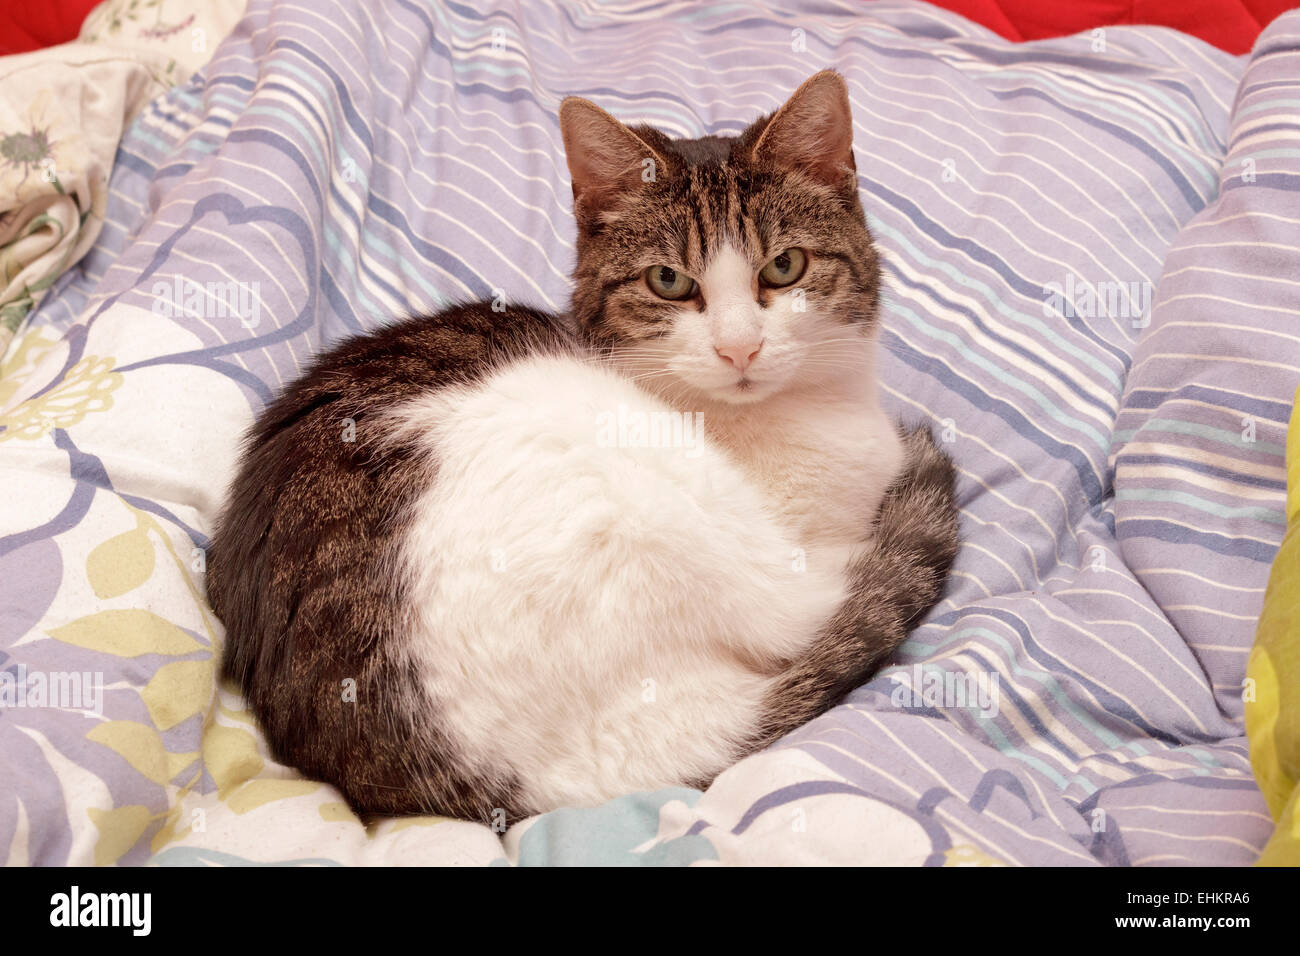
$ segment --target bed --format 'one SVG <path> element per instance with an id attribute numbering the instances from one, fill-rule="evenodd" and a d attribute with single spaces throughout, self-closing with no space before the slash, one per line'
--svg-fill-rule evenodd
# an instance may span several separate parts
<path id="1" fill-rule="evenodd" d="M 504 3 L 490 15 L 462 2 L 255 0 L 203 70 L 147 106 L 121 139 L 95 244 L 19 325 L 0 367 L 0 671 L 84 691 L 79 703 L 0 707 L 0 858 L 11 864 L 299 864 L 664 865 L 840 863 L 956 866 L 1253 864 L 1274 828 L 1252 773 L 1243 721 L 1247 655 L 1286 518 L 1284 441 L 1300 371 L 1300 12 L 1282 15 L 1241 58 L 1166 28 L 1116 27 L 1016 46 L 956 15 L 917 2 L 571 5 L 557 16 L 539 2 Z M 834 710 L 722 774 L 706 792 L 677 788 L 547 813 L 504 830 L 434 817 L 360 821 L 333 790 L 275 763 L 240 696 L 215 677 L 223 630 L 204 599 L 204 549 L 244 431 L 259 410 L 322 346 L 396 316 L 474 297 L 562 309 L 575 238 L 555 108 L 570 93 L 675 135 L 734 134 L 825 66 L 844 73 L 853 101 L 861 195 L 886 265 L 882 388 L 900 419 L 930 422 L 958 464 L 964 542 L 946 596 L 891 664 Z"/>

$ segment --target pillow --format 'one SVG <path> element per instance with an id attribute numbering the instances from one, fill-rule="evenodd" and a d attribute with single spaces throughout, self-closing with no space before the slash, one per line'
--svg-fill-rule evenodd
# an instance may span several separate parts
<path id="1" fill-rule="evenodd" d="M 1253 770 L 1277 826 L 1257 865 L 1300 866 L 1300 416 L 1292 411 L 1286 445 L 1287 475 L 1287 531 L 1273 564 L 1252 652 L 1248 660 L 1245 717 Z"/>

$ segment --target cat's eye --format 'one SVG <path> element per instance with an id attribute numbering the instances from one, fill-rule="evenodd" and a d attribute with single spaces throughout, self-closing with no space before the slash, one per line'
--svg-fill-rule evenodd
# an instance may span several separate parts
<path id="1" fill-rule="evenodd" d="M 767 263 L 760 272 L 760 279 L 766 286 L 778 288 L 791 285 L 803 275 L 807 262 L 807 257 L 802 249 L 792 247 L 783 251 Z"/>
<path id="2" fill-rule="evenodd" d="M 690 277 L 666 265 L 651 266 L 645 273 L 646 281 L 651 290 L 662 298 L 670 300 L 684 300 L 692 297 L 699 291 L 696 282 Z"/>

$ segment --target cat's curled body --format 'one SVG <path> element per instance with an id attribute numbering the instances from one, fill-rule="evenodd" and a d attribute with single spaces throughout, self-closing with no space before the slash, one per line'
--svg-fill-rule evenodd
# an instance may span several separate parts
<path id="1" fill-rule="evenodd" d="M 879 270 L 856 195 L 846 90 L 835 74 L 818 74 L 781 109 L 737 138 L 677 142 L 646 128 L 630 130 L 584 101 L 567 101 L 561 113 L 580 229 L 572 315 L 476 304 L 406 321 L 336 346 L 265 410 L 254 429 L 209 550 L 209 597 L 227 629 L 226 670 L 245 691 L 276 757 L 339 787 L 357 810 L 380 813 L 440 812 L 472 819 L 508 818 L 674 784 L 703 785 L 737 759 L 826 710 L 871 674 L 938 598 L 957 543 L 952 466 L 924 428 L 903 436 L 880 410 L 874 367 Z"/>

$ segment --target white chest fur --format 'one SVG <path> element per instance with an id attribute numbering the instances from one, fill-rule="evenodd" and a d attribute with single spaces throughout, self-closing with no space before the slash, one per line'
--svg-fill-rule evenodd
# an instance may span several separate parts
<path id="1" fill-rule="evenodd" d="M 609 440 L 608 417 L 623 408 L 675 411 L 613 372 L 566 357 L 536 357 L 503 369 L 472 388 L 435 393 L 394 412 L 399 432 L 420 441 L 437 464 L 436 477 L 411 514 L 399 565 L 411 588 L 409 652 L 425 675 L 424 688 L 465 757 L 483 773 L 510 773 L 531 805 L 589 804 L 626 792 L 712 775 L 727 765 L 759 716 L 759 708 L 780 664 L 803 651 L 845 597 L 844 557 L 863 540 L 878 499 L 898 468 L 897 437 L 879 411 L 841 396 L 817 403 L 790 398 L 758 436 L 741 421 L 704 422 L 705 439 L 688 448 Z"/>
<path id="2" fill-rule="evenodd" d="M 759 483 L 812 558 L 822 549 L 837 551 L 863 544 L 884 492 L 902 467 L 902 446 L 897 432 L 872 396 L 854 390 L 846 392 L 804 392 L 777 396 L 765 403 L 761 420 L 748 418 L 705 419 L 710 435 Z"/>

